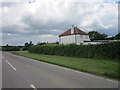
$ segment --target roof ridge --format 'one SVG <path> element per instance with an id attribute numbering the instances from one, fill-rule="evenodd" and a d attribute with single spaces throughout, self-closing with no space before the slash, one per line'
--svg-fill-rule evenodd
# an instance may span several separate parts
<path id="1" fill-rule="evenodd" d="M 72 35 L 76 34 L 87 35 L 89 35 L 87 33 L 83 31 L 76 27 L 74 27 L 74 32 L 75 33 L 71 34 L 71 28 L 66 31 L 63 33 L 59 35 L 59 37 L 62 36 Z"/>

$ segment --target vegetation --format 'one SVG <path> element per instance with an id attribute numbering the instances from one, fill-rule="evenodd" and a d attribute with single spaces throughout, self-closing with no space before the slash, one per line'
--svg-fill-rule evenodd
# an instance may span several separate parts
<path id="1" fill-rule="evenodd" d="M 101 34 L 96 31 L 91 31 L 88 33 L 91 40 L 104 40 L 108 37 L 107 36 L 106 34 Z"/>
<path id="2" fill-rule="evenodd" d="M 25 52 L 14 52 L 14 54 L 15 54 L 31 58 L 41 61 L 54 64 L 70 68 L 86 72 L 93 74 L 101 75 L 113 78 L 118 78 L 119 75 L 120 77 L 120 73 L 118 73 L 118 64 L 117 60 L 112 61 L 114 60 L 102 59 L 92 59 L 80 58 L 70 57 L 62 56 L 48 55 L 36 54 Z"/>
<path id="3" fill-rule="evenodd" d="M 118 33 L 115 37 L 114 39 L 119 40 L 120 40 L 120 33 Z"/>
<path id="4" fill-rule="evenodd" d="M 115 42 L 111 43 L 102 44 L 92 45 L 77 45 L 73 44 L 65 45 L 39 45 L 31 46 L 28 51 L 32 53 L 44 54 L 49 55 L 53 55 L 68 56 L 76 57 L 85 58 L 91 58 L 106 59 L 104 58 L 109 59 L 120 59 L 120 42 Z"/>
<path id="5" fill-rule="evenodd" d="M 37 45 L 43 45 L 47 43 L 44 42 L 38 42 Z"/>
<path id="6" fill-rule="evenodd" d="M 102 34 L 96 31 L 90 31 L 88 34 L 89 36 L 92 41 L 95 40 L 120 40 L 120 33 L 116 34 L 115 36 L 109 37 L 105 34 Z"/>
<path id="7" fill-rule="evenodd" d="M 6 45 L 8 46 L 2 46 L 2 51 L 18 51 L 24 46 L 10 46 Z"/>
<path id="8" fill-rule="evenodd" d="M 15 51 L 28 50 L 30 46 L 34 45 L 32 43 L 32 41 L 28 42 L 30 43 L 27 42 L 23 45 L 25 46 L 10 46 L 7 44 L 6 46 L 2 46 L 2 51 Z"/>
<path id="9" fill-rule="evenodd" d="M 33 44 L 31 40 L 29 43 L 27 41 L 24 45 L 24 46 L 23 50 L 28 50 L 30 46 L 34 45 Z"/>

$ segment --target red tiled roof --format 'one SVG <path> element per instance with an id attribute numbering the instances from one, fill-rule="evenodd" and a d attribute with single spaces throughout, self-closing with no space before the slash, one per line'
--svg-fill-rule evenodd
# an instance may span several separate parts
<path id="1" fill-rule="evenodd" d="M 76 27 L 74 27 L 74 32 L 75 33 L 71 34 L 71 29 L 70 29 L 66 31 L 60 35 L 59 34 L 59 38 L 60 36 L 64 36 L 76 34 L 87 35 L 89 35 Z"/>

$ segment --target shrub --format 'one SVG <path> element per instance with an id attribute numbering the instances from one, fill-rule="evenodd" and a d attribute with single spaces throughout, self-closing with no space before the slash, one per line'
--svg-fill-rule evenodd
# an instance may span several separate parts
<path id="1" fill-rule="evenodd" d="M 2 51 L 19 51 L 21 47 L 22 48 L 21 46 L 20 46 L 2 46 Z"/>
<path id="2" fill-rule="evenodd" d="M 120 56 L 120 42 L 113 42 L 111 43 L 102 44 L 92 45 L 77 45 L 73 44 L 65 45 L 41 45 L 31 46 L 28 51 L 32 53 L 37 53 L 42 54 L 53 55 L 68 56 L 76 57 L 85 58 L 99 58 L 104 59 L 102 58 L 114 59 L 118 59 L 120 58 L 119 54 Z"/>

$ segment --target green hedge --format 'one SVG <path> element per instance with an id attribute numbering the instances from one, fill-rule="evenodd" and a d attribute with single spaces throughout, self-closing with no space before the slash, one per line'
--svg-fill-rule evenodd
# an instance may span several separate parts
<path id="1" fill-rule="evenodd" d="M 32 53 L 36 53 L 49 55 L 53 55 L 68 56 L 76 57 L 85 58 L 97 58 L 104 59 L 102 58 L 115 59 L 119 59 L 120 57 L 120 42 L 115 42 L 113 43 L 100 44 L 94 45 L 77 45 L 73 44 L 65 45 L 41 45 L 31 46 L 28 51 Z"/>
<path id="2" fill-rule="evenodd" d="M 22 46 L 2 46 L 2 51 L 19 51 L 21 47 Z"/>

